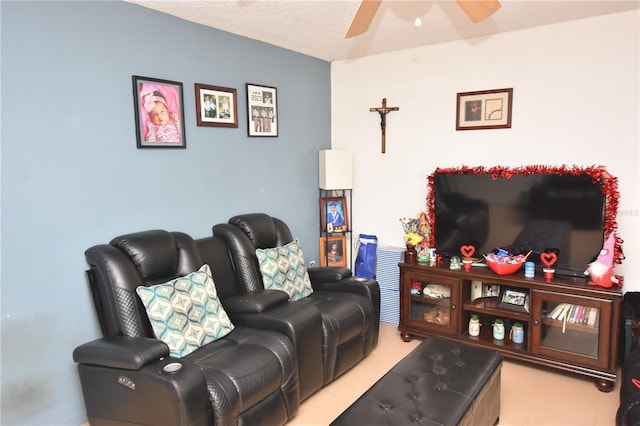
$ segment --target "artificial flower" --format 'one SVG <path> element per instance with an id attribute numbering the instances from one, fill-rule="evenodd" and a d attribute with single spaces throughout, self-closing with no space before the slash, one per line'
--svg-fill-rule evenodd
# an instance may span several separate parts
<path id="1" fill-rule="evenodd" d="M 408 233 L 404 236 L 406 243 L 411 245 L 415 247 L 416 246 L 422 242 L 423 238 L 422 236 L 417 233 L 413 232 L 409 233 Z"/>

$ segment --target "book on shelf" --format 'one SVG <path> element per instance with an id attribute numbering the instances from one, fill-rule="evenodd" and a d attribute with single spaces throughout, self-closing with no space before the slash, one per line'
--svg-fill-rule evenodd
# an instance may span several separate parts
<path id="1" fill-rule="evenodd" d="M 565 323 L 594 327 L 598 324 L 599 316 L 599 308 L 565 303 L 559 303 L 547 316 L 548 319 L 556 320 Z"/>

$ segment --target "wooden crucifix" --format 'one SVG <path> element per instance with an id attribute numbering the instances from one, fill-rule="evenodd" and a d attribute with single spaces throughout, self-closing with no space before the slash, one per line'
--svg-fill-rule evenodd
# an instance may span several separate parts
<path id="1" fill-rule="evenodd" d="M 398 111 L 400 107 L 387 107 L 387 99 L 383 97 L 382 102 L 382 108 L 370 108 L 370 112 L 379 112 L 381 123 L 380 121 L 382 136 L 382 141 L 381 152 L 384 154 L 386 151 L 386 116 L 389 112 L 394 111 Z"/>

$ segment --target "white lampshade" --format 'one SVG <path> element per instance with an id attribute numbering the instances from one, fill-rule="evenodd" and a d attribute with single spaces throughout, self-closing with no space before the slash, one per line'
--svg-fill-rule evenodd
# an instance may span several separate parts
<path id="1" fill-rule="evenodd" d="M 352 174 L 352 152 L 345 150 L 319 150 L 319 188 L 327 190 L 346 189 L 352 189 L 353 185 Z"/>

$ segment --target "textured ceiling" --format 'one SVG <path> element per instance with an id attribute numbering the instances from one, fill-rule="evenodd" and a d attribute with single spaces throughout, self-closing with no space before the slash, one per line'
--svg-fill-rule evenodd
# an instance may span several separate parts
<path id="1" fill-rule="evenodd" d="M 576 0 L 536 1 L 501 0 L 502 6 L 493 16 L 479 23 L 473 24 L 453 0 L 439 1 L 421 1 L 383 0 L 368 32 L 350 39 L 343 38 L 359 5 L 358 0 L 124 0 L 194 22 L 253 39 L 265 42 L 328 61 L 350 59 L 409 48 L 485 36 L 528 28 L 639 9 L 640 0 L 622 1 L 580 1 Z M 418 16 L 423 24 L 418 27 L 413 24 Z"/>

